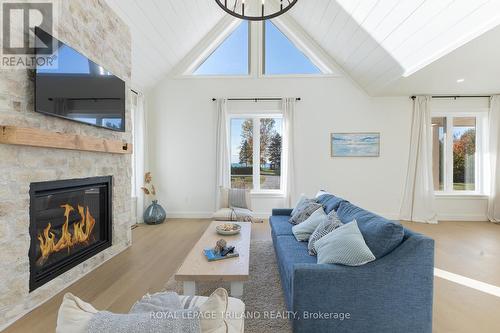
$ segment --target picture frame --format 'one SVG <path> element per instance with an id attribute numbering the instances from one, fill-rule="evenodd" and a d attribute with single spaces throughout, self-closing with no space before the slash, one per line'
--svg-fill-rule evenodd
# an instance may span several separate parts
<path id="1" fill-rule="evenodd" d="M 380 157 L 380 132 L 348 132 L 346 133 L 331 133 L 330 138 L 330 151 L 331 157 Z"/>

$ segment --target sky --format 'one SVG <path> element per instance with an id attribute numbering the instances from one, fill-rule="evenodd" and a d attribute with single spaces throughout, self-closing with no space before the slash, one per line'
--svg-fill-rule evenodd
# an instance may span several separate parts
<path id="1" fill-rule="evenodd" d="M 320 70 L 299 50 L 289 40 L 271 21 L 267 20 L 266 23 L 265 50 L 265 74 L 321 74 Z"/>
<path id="2" fill-rule="evenodd" d="M 248 25 L 246 21 L 244 21 L 206 60 L 194 73 L 196 75 L 248 75 Z"/>
<path id="3" fill-rule="evenodd" d="M 267 20 L 266 23 L 265 50 L 265 74 L 312 74 L 321 73 L 319 69 L 299 50 L 289 41 L 286 37 L 271 21 Z M 248 75 L 248 55 L 249 51 L 248 46 L 248 30 L 249 26 L 247 21 L 243 21 L 240 25 L 206 60 L 194 73 L 196 75 Z"/>

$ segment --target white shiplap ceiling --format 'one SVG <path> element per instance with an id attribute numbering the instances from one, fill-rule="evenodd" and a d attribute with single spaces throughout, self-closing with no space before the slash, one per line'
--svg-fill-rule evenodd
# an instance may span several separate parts
<path id="1" fill-rule="evenodd" d="M 132 85 L 140 90 L 146 90 L 163 78 L 183 59 L 222 18 L 224 14 L 212 0 L 105 0 L 109 5 L 122 19 L 125 23 L 129 25 L 132 37 Z"/>
<path id="2" fill-rule="evenodd" d="M 500 24 L 500 0 L 299 0 L 296 6 L 287 14 L 359 84 L 372 95 L 392 93 L 386 88 L 403 77 L 412 77 L 425 67 L 495 27 Z M 194 48 L 200 43 L 226 14 L 211 0 L 105 0 L 130 27 L 132 35 L 132 84 L 142 90 L 151 87 L 167 75 Z M 498 42 L 490 47 L 499 48 Z M 469 52 L 467 57 L 475 57 Z"/>
<path id="3" fill-rule="evenodd" d="M 370 93 L 374 94 L 389 83 L 403 76 L 409 76 L 436 60 L 500 24 L 500 0 L 318 0 L 312 1 L 300 1 L 291 11 L 292 16 L 354 79 Z"/>
<path id="4" fill-rule="evenodd" d="M 379 90 L 378 95 L 399 95 L 426 94 L 430 93 L 438 95 L 485 95 L 498 94 L 500 90 L 500 25 L 448 54 L 408 77 L 402 77 Z"/>

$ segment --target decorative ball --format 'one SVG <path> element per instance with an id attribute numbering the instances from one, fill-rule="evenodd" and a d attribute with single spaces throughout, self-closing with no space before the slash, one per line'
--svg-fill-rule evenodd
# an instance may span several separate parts
<path id="1" fill-rule="evenodd" d="M 214 252 L 218 254 L 221 253 L 226 246 L 227 244 L 225 240 L 223 239 L 221 239 L 216 242 L 216 245 L 214 249 Z"/>

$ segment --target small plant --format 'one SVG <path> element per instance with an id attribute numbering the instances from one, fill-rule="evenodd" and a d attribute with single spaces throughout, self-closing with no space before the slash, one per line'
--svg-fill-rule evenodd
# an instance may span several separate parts
<path id="1" fill-rule="evenodd" d="M 153 184 L 152 183 L 152 177 L 151 172 L 147 172 L 145 175 L 144 179 L 145 183 L 141 188 L 143 191 L 145 195 L 152 196 L 152 197 L 156 196 L 156 190 Z"/>

